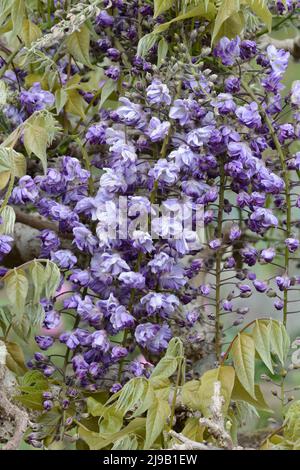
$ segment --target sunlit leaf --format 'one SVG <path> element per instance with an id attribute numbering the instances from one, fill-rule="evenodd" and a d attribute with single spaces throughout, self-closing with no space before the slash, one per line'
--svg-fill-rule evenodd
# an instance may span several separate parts
<path id="1" fill-rule="evenodd" d="M 70 54 L 77 60 L 84 65 L 91 66 L 89 55 L 90 37 L 90 32 L 87 26 L 83 25 L 79 31 L 76 31 L 70 35 L 68 37 L 66 41 L 67 48 Z"/>
<path id="2" fill-rule="evenodd" d="M 256 349 L 260 357 L 264 363 L 268 368 L 272 374 L 274 373 L 272 364 L 271 353 L 271 323 L 263 321 L 256 320 L 253 330 L 252 334 L 255 346 Z"/>
<path id="3" fill-rule="evenodd" d="M 23 40 L 26 46 L 28 47 L 39 38 L 41 37 L 42 33 L 39 27 L 28 19 L 24 19 L 26 20 L 23 20 L 23 25 L 21 33 L 21 37 Z"/>
<path id="4" fill-rule="evenodd" d="M 171 8 L 174 4 L 174 0 L 154 0 L 154 18 L 155 18 Z"/>
<path id="5" fill-rule="evenodd" d="M 254 383 L 255 361 L 255 349 L 254 342 L 251 336 L 247 334 L 243 333 L 239 333 L 234 342 L 232 348 L 232 355 L 234 363 L 236 373 L 241 383 L 250 395 L 255 399 Z"/>
<path id="6" fill-rule="evenodd" d="M 155 441 L 161 433 L 166 425 L 168 416 L 170 415 L 170 406 L 167 401 L 161 400 L 156 399 L 150 408 L 148 409 L 146 421 L 146 438 L 144 446 L 144 449 L 150 449 Z"/>
<path id="7" fill-rule="evenodd" d="M 287 333 L 286 329 L 282 323 L 272 319 L 271 326 L 271 345 L 273 352 L 277 355 L 283 367 L 289 351 L 290 345 L 290 339 Z"/>
<path id="8" fill-rule="evenodd" d="M 20 269 L 15 269 L 6 276 L 4 283 L 7 296 L 11 307 L 14 313 L 18 318 L 22 317 L 24 313 L 25 303 L 28 291 L 28 281 L 24 271 Z"/>

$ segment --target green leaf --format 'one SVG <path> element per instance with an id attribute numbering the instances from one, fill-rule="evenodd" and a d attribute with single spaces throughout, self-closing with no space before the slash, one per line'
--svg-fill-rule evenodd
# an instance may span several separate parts
<path id="1" fill-rule="evenodd" d="M 112 451 L 121 450 L 137 450 L 138 448 L 138 443 L 136 435 L 133 435 L 131 436 L 128 435 L 123 438 L 117 440 L 114 444 L 112 448 Z"/>
<path id="2" fill-rule="evenodd" d="M 102 434 L 108 434 L 117 432 L 122 428 L 123 422 L 123 416 L 118 409 L 117 411 L 115 406 L 112 406 L 107 409 L 105 417 L 102 418 L 100 422 L 99 427 L 99 432 Z"/>
<path id="3" fill-rule="evenodd" d="M 273 352 L 277 355 L 283 367 L 289 351 L 290 345 L 290 339 L 287 333 L 286 329 L 282 323 L 275 320 L 271 320 L 271 345 Z"/>
<path id="4" fill-rule="evenodd" d="M 96 400 L 92 397 L 88 397 L 87 400 L 87 405 L 88 411 L 91 415 L 95 417 L 96 416 L 100 417 L 105 416 L 108 409 L 105 405 Z"/>
<path id="5" fill-rule="evenodd" d="M 155 18 L 163 13 L 169 9 L 175 4 L 174 0 L 154 0 L 154 18 Z"/>
<path id="6" fill-rule="evenodd" d="M 35 260 L 30 264 L 29 271 L 34 288 L 33 297 L 33 302 L 36 303 L 40 301 L 40 298 L 44 287 L 45 281 L 45 270 L 42 264 Z"/>
<path id="7" fill-rule="evenodd" d="M 214 43 L 217 36 L 218 36 L 221 29 L 225 22 L 233 15 L 239 12 L 240 6 L 240 0 L 222 0 L 222 1 L 218 9 L 218 12 L 215 20 L 214 27 L 212 35 L 212 39 L 211 42 Z M 222 37 L 225 34 L 221 34 Z"/>
<path id="8" fill-rule="evenodd" d="M 24 405 L 26 407 L 33 410 L 37 410 L 39 411 L 43 410 L 43 402 L 44 400 L 41 391 L 33 391 L 29 393 L 25 393 L 21 395 L 14 396 L 14 399 L 18 401 Z"/>
<path id="9" fill-rule="evenodd" d="M 55 93 L 55 104 L 58 115 L 64 107 L 68 99 L 68 95 L 67 91 L 61 88 L 59 88 Z"/>
<path id="10" fill-rule="evenodd" d="M 66 104 L 66 111 L 72 114 L 77 115 L 83 119 L 85 119 L 85 102 L 83 98 L 76 89 L 68 89 L 67 92 L 68 98 Z"/>
<path id="11" fill-rule="evenodd" d="M 57 265 L 51 261 L 47 261 L 47 262 L 44 273 L 45 279 L 45 297 L 50 298 L 54 296 L 61 280 L 60 271 Z"/>
<path id="12" fill-rule="evenodd" d="M 37 116 L 32 119 L 26 122 L 24 128 L 24 144 L 26 151 L 29 156 L 33 153 L 35 155 L 41 160 L 43 167 L 45 173 L 47 169 L 47 157 L 46 152 L 48 141 L 48 135 L 44 119 L 40 116 Z"/>
<path id="13" fill-rule="evenodd" d="M 267 0 L 242 0 L 242 3 L 249 6 L 252 11 L 258 16 L 267 27 L 269 31 L 270 33 L 272 29 L 272 15 L 268 7 L 268 5 Z"/>
<path id="14" fill-rule="evenodd" d="M 167 419 L 170 414 L 170 406 L 167 401 L 163 400 L 156 399 L 149 409 L 148 409 L 146 421 L 146 437 L 144 447 L 144 449 L 150 449 L 155 441 L 161 433 L 166 425 Z"/>
<path id="15" fill-rule="evenodd" d="M 10 13 L 14 3 L 14 0 L 1 0 L 0 19 L 0 23 L 3 23 L 9 13 Z"/>
<path id="16" fill-rule="evenodd" d="M 180 338 L 176 337 L 175 337 L 171 339 L 169 343 L 166 351 L 165 356 L 172 357 L 176 358 L 183 357 L 184 353 L 184 349 L 182 340 Z"/>
<path id="17" fill-rule="evenodd" d="M 29 371 L 22 377 L 21 384 L 21 389 L 24 387 L 30 387 L 35 390 L 47 390 L 48 388 L 48 383 L 44 376 L 41 372 L 37 370 L 32 370 L 34 371 Z"/>
<path id="18" fill-rule="evenodd" d="M 85 65 L 91 67 L 90 56 L 89 58 L 90 38 L 90 32 L 87 26 L 83 25 L 79 31 L 76 31 L 69 36 L 66 41 L 66 45 L 69 52 L 76 60 Z"/>
<path id="19" fill-rule="evenodd" d="M 244 401 L 248 403 L 258 409 L 266 410 L 266 411 L 270 412 L 270 409 L 268 405 L 265 401 L 264 397 L 259 386 L 255 385 L 254 389 L 255 393 L 255 399 L 247 392 L 240 382 L 237 377 L 235 377 L 235 381 L 232 393 L 232 400 L 235 400 Z"/>
<path id="20" fill-rule="evenodd" d="M 26 173 L 26 160 L 22 153 L 17 152 L 11 148 L 2 146 L 0 146 L 0 173 L 6 173 L 15 177 L 23 177 Z"/>
<path id="21" fill-rule="evenodd" d="M 206 9 L 206 6 L 204 2 L 202 4 L 195 7 L 191 9 L 185 13 L 181 14 L 175 18 L 174 18 L 168 22 L 159 25 L 155 27 L 153 33 L 156 34 L 160 33 L 166 30 L 175 22 L 181 21 L 192 18 L 199 17 L 203 17 L 209 20 L 211 20 L 215 17 L 216 9 L 212 2 L 211 4 L 210 2 Z"/>
<path id="22" fill-rule="evenodd" d="M 169 45 L 165 38 L 161 38 L 161 39 L 158 44 L 157 59 L 157 66 L 160 67 L 160 66 L 165 59 L 168 53 L 168 49 Z"/>
<path id="23" fill-rule="evenodd" d="M 27 19 L 26 19 L 24 20 L 23 21 L 23 25 L 21 33 L 21 38 L 22 38 L 24 42 L 26 47 L 28 47 L 34 42 L 41 37 L 42 33 L 39 27 L 34 23 Z"/>
<path id="24" fill-rule="evenodd" d="M 25 13 L 25 4 L 24 0 L 14 0 L 14 3 L 12 9 L 11 15 L 13 26 L 13 35 L 16 36 L 19 34 L 22 29 L 23 21 Z"/>
<path id="25" fill-rule="evenodd" d="M 229 366 L 221 366 L 215 369 L 209 370 L 203 374 L 200 381 L 201 383 L 199 390 L 199 408 L 202 412 L 204 416 L 209 416 L 211 413 L 212 397 L 214 393 L 214 386 L 215 382 L 221 382 L 221 394 L 224 399 L 224 403 L 222 407 L 222 411 L 225 416 L 227 413 L 230 402 L 235 379 L 235 371 L 233 367 Z"/>
<path id="26" fill-rule="evenodd" d="M 120 431 L 109 435 L 101 434 L 91 431 L 85 428 L 79 424 L 79 428 L 78 430 L 80 438 L 84 440 L 89 446 L 90 450 L 100 450 L 114 442 L 128 435 L 132 434 L 136 434 L 138 435 L 144 431 L 146 419 L 144 418 L 136 418 Z"/>
<path id="27" fill-rule="evenodd" d="M 271 353 L 271 322 L 266 323 L 265 321 L 256 320 L 255 325 L 253 329 L 252 334 L 255 346 L 256 349 L 260 357 L 264 363 L 268 368 L 273 375 L 274 373 L 272 364 Z"/>
<path id="28" fill-rule="evenodd" d="M 17 375 L 22 375 L 25 373 L 27 369 L 25 364 L 25 360 L 23 352 L 21 348 L 17 343 L 5 341 L 5 345 L 7 350 L 6 365 L 9 369 Z"/>
<path id="29" fill-rule="evenodd" d="M 201 382 L 198 380 L 193 380 L 186 382 L 182 387 L 181 392 L 181 396 L 183 404 L 190 408 L 194 410 L 200 410 L 201 408 L 200 397 L 200 390 Z"/>
<path id="30" fill-rule="evenodd" d="M 12 235 L 14 231 L 14 228 L 16 217 L 14 209 L 10 206 L 5 206 L 1 212 L 1 216 L 3 221 L 1 225 L 0 226 L 0 232 L 1 234 Z"/>
<path id="31" fill-rule="evenodd" d="M 285 424 L 284 431 L 284 437 L 290 441 L 294 443 L 300 439 L 300 401 L 298 400 L 291 404 L 286 412 L 284 424 Z"/>
<path id="32" fill-rule="evenodd" d="M 24 271 L 20 269 L 13 269 L 5 278 L 4 283 L 6 291 L 7 296 L 12 310 L 20 320 L 24 314 L 25 303 L 28 291 L 28 281 Z"/>
<path id="33" fill-rule="evenodd" d="M 202 442 L 203 440 L 203 436 L 205 428 L 199 424 L 199 418 L 193 417 L 191 417 L 186 420 L 185 426 L 181 433 L 188 438 L 194 441 L 198 442 Z"/>
<path id="34" fill-rule="evenodd" d="M 150 380 L 156 377 L 164 377 L 168 378 L 174 374 L 177 368 L 178 364 L 177 358 L 165 356 L 158 362 L 151 375 Z"/>
<path id="35" fill-rule="evenodd" d="M 119 397 L 117 402 L 116 409 L 120 411 L 125 415 L 128 411 L 133 410 L 139 405 L 145 394 L 147 390 L 147 379 L 138 377 L 133 379 L 126 383 L 122 389 Z"/>
<path id="36" fill-rule="evenodd" d="M 250 395 L 255 399 L 254 383 L 255 363 L 255 349 L 254 342 L 251 336 L 247 334 L 243 333 L 239 333 L 234 342 L 232 348 L 232 355 L 234 363 L 236 373 L 241 383 Z"/>
<path id="37" fill-rule="evenodd" d="M 137 53 L 138 56 L 144 57 L 148 52 L 155 44 L 157 40 L 157 35 L 154 33 L 156 32 L 152 32 L 147 34 L 141 38 L 138 44 Z"/>
<path id="38" fill-rule="evenodd" d="M 132 415 L 133 419 L 140 416 L 150 408 L 154 402 L 156 398 L 156 396 L 153 388 L 151 383 L 147 381 L 147 389 L 139 406 L 138 407 Z"/>
<path id="39" fill-rule="evenodd" d="M 101 90 L 101 97 L 100 104 L 100 108 L 102 108 L 105 103 L 113 92 L 116 91 L 117 87 L 117 82 L 111 79 L 107 79 L 109 80 L 106 80 Z"/>
<path id="40" fill-rule="evenodd" d="M 226 20 L 224 22 L 219 30 L 218 34 L 215 36 L 214 41 L 215 42 L 225 36 L 231 38 L 233 38 L 241 34 L 241 33 L 244 28 L 245 24 L 245 20 L 244 15 L 242 11 L 233 14 Z"/>

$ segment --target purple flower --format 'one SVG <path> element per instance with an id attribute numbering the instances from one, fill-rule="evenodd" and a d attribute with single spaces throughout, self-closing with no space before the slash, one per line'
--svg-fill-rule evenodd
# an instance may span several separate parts
<path id="1" fill-rule="evenodd" d="M 102 351 L 103 352 L 107 352 L 109 349 L 110 345 L 109 340 L 107 336 L 107 334 L 105 330 L 99 330 L 92 333 L 91 338 L 91 344 L 92 348 L 96 348 Z"/>
<path id="2" fill-rule="evenodd" d="M 170 119 L 178 120 L 181 126 L 186 125 L 190 118 L 190 111 L 191 101 L 186 99 L 176 99 L 173 104 L 170 110 L 169 115 Z"/>
<path id="3" fill-rule="evenodd" d="M 114 17 L 108 14 L 106 10 L 102 10 L 96 17 L 95 22 L 96 20 L 97 25 L 104 28 L 113 26 L 114 22 Z"/>
<path id="4" fill-rule="evenodd" d="M 18 185 L 13 189 L 11 197 L 11 202 L 17 205 L 20 204 L 24 205 L 29 202 L 33 203 L 36 201 L 39 194 L 38 188 L 33 180 L 30 176 L 26 175 L 19 179 Z"/>
<path id="5" fill-rule="evenodd" d="M 41 110 L 45 108 L 54 104 L 55 98 L 51 92 L 42 90 L 40 82 L 35 82 L 31 88 L 27 91 L 22 91 L 20 94 L 20 100 L 22 107 L 23 105 L 30 114 L 36 111 Z"/>
<path id="6" fill-rule="evenodd" d="M 157 118 L 156 117 L 152 117 L 149 123 L 148 130 L 147 128 L 147 133 L 149 136 L 152 142 L 157 142 L 163 140 L 164 138 L 168 133 L 170 127 L 170 123 L 166 121 L 162 122 Z"/>
<path id="7" fill-rule="evenodd" d="M 93 272 L 97 273 L 98 272 L 108 274 L 112 274 L 113 276 L 117 276 L 121 273 L 125 271 L 130 271 L 130 268 L 126 262 L 126 261 L 121 258 L 119 254 L 116 253 L 112 254 L 107 253 L 103 253 L 99 259 L 94 257 L 95 264 L 95 268 L 92 262 L 91 267 Z"/>
<path id="8" fill-rule="evenodd" d="M 127 98 L 123 97 L 118 100 L 123 104 L 123 105 L 118 108 L 117 110 L 117 114 L 120 120 L 125 124 L 129 126 L 132 126 L 138 124 L 142 117 L 142 110 L 140 105 L 136 104 L 135 104 Z"/>
<path id="9" fill-rule="evenodd" d="M 299 247 L 300 244 L 298 239 L 292 238 L 289 238 L 285 239 L 285 244 L 287 247 L 290 253 L 294 253 Z"/>
<path id="10" fill-rule="evenodd" d="M 240 88 L 240 80 L 239 78 L 234 76 L 231 76 L 227 78 L 224 83 L 224 86 L 226 93 L 235 93 L 239 92 Z"/>
<path id="11" fill-rule="evenodd" d="M 151 169 L 149 172 L 149 176 L 153 177 L 154 179 L 167 184 L 173 184 L 177 181 L 178 177 L 179 169 L 175 163 L 169 162 L 165 159 L 159 159 L 155 165 Z"/>
<path id="12" fill-rule="evenodd" d="M 225 115 L 234 112 L 236 108 L 236 105 L 230 93 L 220 93 L 215 100 L 212 101 L 211 104 L 216 107 L 221 115 Z"/>
<path id="13" fill-rule="evenodd" d="M 135 360 L 131 362 L 129 368 L 130 372 L 136 377 L 139 377 L 143 376 L 145 367 L 143 363 L 141 361 Z"/>
<path id="14" fill-rule="evenodd" d="M 266 283 L 258 280 L 254 280 L 253 283 L 253 284 L 255 288 L 258 292 L 264 292 L 266 291 L 268 287 Z"/>
<path id="15" fill-rule="evenodd" d="M 169 342 L 172 336 L 169 326 L 165 324 L 161 325 L 149 323 L 145 323 L 137 326 L 135 333 L 135 338 L 139 345 L 154 354 L 158 354 L 167 348 Z"/>
<path id="16" fill-rule="evenodd" d="M 200 291 L 201 295 L 206 296 L 208 296 L 210 293 L 211 289 L 210 284 L 202 284 L 200 287 Z"/>
<path id="17" fill-rule="evenodd" d="M 74 242 L 79 250 L 88 252 L 92 255 L 96 249 L 98 245 L 98 241 L 96 237 L 83 225 L 73 228 L 74 240 Z"/>
<path id="18" fill-rule="evenodd" d="M 110 317 L 110 322 L 113 328 L 116 332 L 123 330 L 126 328 L 131 328 L 134 326 L 135 320 L 133 316 L 129 313 L 123 305 L 119 305 L 113 312 Z"/>
<path id="19" fill-rule="evenodd" d="M 267 48 L 267 57 L 268 59 L 273 72 L 280 74 L 284 73 L 288 65 L 289 56 L 290 56 L 289 52 L 286 51 L 282 49 L 278 50 L 274 45 L 269 45 Z"/>
<path id="20" fill-rule="evenodd" d="M 188 145 L 194 148 L 198 148 L 208 143 L 213 134 L 214 128 L 211 126 L 205 126 L 203 127 L 194 129 L 188 133 L 186 138 L 187 140 Z"/>
<path id="21" fill-rule="evenodd" d="M 123 285 L 130 288 L 139 289 L 143 289 L 145 286 L 145 279 L 143 275 L 142 274 L 131 271 L 127 272 L 124 272 L 120 274 L 118 279 L 122 282 Z"/>
<path id="22" fill-rule="evenodd" d="M 154 255 L 153 260 L 149 261 L 148 265 L 151 269 L 151 273 L 158 274 L 171 271 L 174 261 L 168 254 L 164 252 L 160 252 L 160 253 Z"/>
<path id="23" fill-rule="evenodd" d="M 46 336 L 38 335 L 39 336 L 35 336 L 35 340 L 38 345 L 41 348 L 39 349 L 45 350 L 49 349 L 53 344 L 54 343 L 54 339 L 50 336 Z"/>
<path id="24" fill-rule="evenodd" d="M 121 346 L 116 346 L 112 348 L 111 353 L 111 358 L 118 361 L 118 360 L 123 358 L 127 356 L 128 354 L 128 352 L 126 348 Z"/>
<path id="25" fill-rule="evenodd" d="M 49 256 L 51 251 L 55 251 L 60 245 L 60 241 L 56 233 L 51 230 L 45 229 L 43 230 L 42 230 L 39 236 L 42 245 L 41 250 L 41 256 L 45 257 Z"/>
<path id="26" fill-rule="evenodd" d="M 277 276 L 276 278 L 276 282 L 278 286 L 280 291 L 282 291 L 286 290 L 290 287 L 291 283 L 289 277 L 287 276 Z"/>
<path id="27" fill-rule="evenodd" d="M 300 107 L 300 80 L 297 80 L 293 82 L 291 89 L 291 95 L 290 99 L 291 103 L 295 106 Z"/>
<path id="28" fill-rule="evenodd" d="M 108 48 L 106 52 L 108 57 L 113 61 L 118 61 L 120 59 L 121 55 L 120 51 L 118 49 L 114 48 Z"/>
<path id="29" fill-rule="evenodd" d="M 240 55 L 243 60 L 248 60 L 256 55 L 257 51 L 257 47 L 255 42 L 250 40 L 243 40 L 240 44 Z"/>
<path id="30" fill-rule="evenodd" d="M 261 253 L 261 258 L 266 262 L 272 262 L 276 254 L 275 249 L 270 247 L 271 248 L 263 249 Z"/>
<path id="31" fill-rule="evenodd" d="M 278 299 L 274 302 L 274 306 L 276 310 L 282 310 L 284 306 L 284 302 L 280 299 Z"/>
<path id="32" fill-rule="evenodd" d="M 106 142 L 105 135 L 107 126 L 103 123 L 99 123 L 89 127 L 89 128 L 86 134 L 86 138 L 89 143 L 93 145 L 98 145 L 107 143 Z"/>
<path id="33" fill-rule="evenodd" d="M 222 306 L 225 311 L 232 312 L 233 308 L 232 302 L 228 300 L 224 300 L 222 304 Z"/>
<path id="34" fill-rule="evenodd" d="M 138 250 L 143 252 L 144 253 L 150 253 L 154 250 L 153 243 L 152 239 L 149 233 L 141 230 L 135 230 L 132 235 L 133 242 L 133 246 Z"/>
<path id="35" fill-rule="evenodd" d="M 80 343 L 78 339 L 74 333 L 70 332 L 66 332 L 62 334 L 61 334 L 59 338 L 60 342 L 66 344 L 67 347 L 72 350 L 76 349 L 76 348 Z"/>
<path id="36" fill-rule="evenodd" d="M 75 255 L 69 250 L 59 250 L 51 253 L 51 260 L 57 264 L 60 268 L 65 269 L 71 269 L 77 263 L 77 259 Z"/>
<path id="37" fill-rule="evenodd" d="M 258 111 L 258 106 L 256 102 L 253 102 L 247 105 L 238 107 L 236 111 L 236 114 L 240 121 L 242 123 L 248 127 L 251 128 L 256 128 L 261 126 L 261 117 Z"/>
<path id="38" fill-rule="evenodd" d="M 0 254 L 3 255 L 7 255 L 11 250 L 12 249 L 12 245 L 11 245 L 14 240 L 13 238 L 7 235 L 0 235 Z"/>
<path id="39" fill-rule="evenodd" d="M 119 68 L 120 67 L 111 65 L 106 69 L 105 74 L 108 78 L 110 78 L 115 81 L 119 79 L 121 73 Z"/>
<path id="40" fill-rule="evenodd" d="M 163 104 L 170 105 L 171 103 L 171 98 L 170 93 L 168 87 L 159 80 L 158 79 L 154 79 L 151 84 L 150 84 L 146 90 L 146 94 L 148 102 L 151 104 Z"/>
<path id="41" fill-rule="evenodd" d="M 163 318 L 167 317 L 171 315 L 178 309 L 179 305 L 179 299 L 175 295 L 171 294 L 165 294 L 150 292 L 140 300 L 141 304 L 145 306 L 146 312 L 150 315 L 159 314 Z"/>
<path id="42" fill-rule="evenodd" d="M 115 385 L 114 383 L 110 389 L 110 392 L 114 394 L 121 390 L 122 389 L 122 385 L 119 383 L 115 383 Z"/>
<path id="43" fill-rule="evenodd" d="M 221 59 L 223 65 L 232 66 L 240 56 L 240 38 L 237 36 L 235 39 L 231 40 L 224 36 L 219 42 L 215 48 L 213 52 L 215 56 Z"/>
<path id="44" fill-rule="evenodd" d="M 258 233 L 262 233 L 266 231 L 268 228 L 273 227 L 277 227 L 278 225 L 278 221 L 277 217 L 273 214 L 271 210 L 263 208 L 256 208 L 254 212 L 251 214 L 248 225 L 251 230 Z"/>
<path id="45" fill-rule="evenodd" d="M 200 315 L 198 311 L 193 310 L 186 313 L 186 319 L 188 326 L 193 326 L 198 320 Z"/>
<path id="46" fill-rule="evenodd" d="M 242 233 L 238 225 L 235 224 L 231 227 L 229 235 L 229 239 L 232 241 L 239 239 Z"/>
<path id="47" fill-rule="evenodd" d="M 212 250 L 216 250 L 220 248 L 222 244 L 222 240 L 220 239 L 214 239 L 209 242 L 209 246 Z"/>

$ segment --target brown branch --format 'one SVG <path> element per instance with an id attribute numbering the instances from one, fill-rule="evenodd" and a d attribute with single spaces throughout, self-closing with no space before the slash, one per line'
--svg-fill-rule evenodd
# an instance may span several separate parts
<path id="1" fill-rule="evenodd" d="M 58 225 L 54 222 L 50 221 L 43 217 L 39 215 L 30 215 L 15 207 L 14 206 L 14 210 L 16 215 L 16 222 L 18 222 L 36 229 L 41 230 L 47 229 L 55 232 L 59 234 L 62 238 L 69 239 L 73 239 L 73 234 L 66 232 L 60 232 Z"/>

